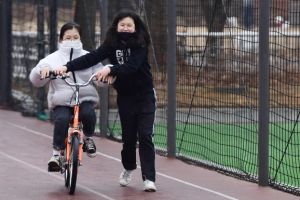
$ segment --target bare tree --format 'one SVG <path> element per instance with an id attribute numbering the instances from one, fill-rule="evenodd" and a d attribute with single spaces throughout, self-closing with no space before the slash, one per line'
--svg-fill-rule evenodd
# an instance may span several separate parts
<path id="1" fill-rule="evenodd" d="M 146 1 L 145 2 L 145 8 L 147 20 L 147 24 L 151 36 L 153 51 L 154 52 L 153 57 L 151 60 L 152 62 L 155 61 L 154 65 L 156 65 L 159 72 L 166 72 L 167 60 L 167 20 L 166 22 L 167 13 L 166 9 L 167 7 L 166 2 L 168 1 L 162 0 L 148 0 Z"/>
<path id="2" fill-rule="evenodd" d="M 79 24 L 82 28 L 83 32 L 82 33 L 82 37 L 81 39 L 83 44 L 83 48 L 88 51 L 91 51 L 96 48 L 95 45 L 95 34 L 96 14 L 96 0 L 76 0 L 76 4 L 75 17 L 74 21 Z"/>
<path id="3" fill-rule="evenodd" d="M 226 13 L 231 4 L 232 0 L 215 0 L 209 1 L 205 0 L 201 0 L 203 12 L 205 17 L 206 26 L 209 33 L 216 32 L 222 32 L 224 31 L 224 27 L 226 20 Z M 215 66 L 217 59 L 217 55 L 221 55 L 219 51 L 222 51 L 223 42 L 224 41 L 216 36 L 208 36 L 207 47 L 206 54 L 207 58 L 206 58 L 208 66 Z"/>
<path id="4" fill-rule="evenodd" d="M 145 0 L 128 0 L 124 1 L 116 0 L 109 0 L 108 3 L 108 7 L 110 12 L 108 14 L 108 25 L 111 25 L 112 21 L 117 14 L 122 10 L 131 10 L 139 14 L 141 14 L 142 10 L 141 11 L 142 6 L 142 2 Z"/>

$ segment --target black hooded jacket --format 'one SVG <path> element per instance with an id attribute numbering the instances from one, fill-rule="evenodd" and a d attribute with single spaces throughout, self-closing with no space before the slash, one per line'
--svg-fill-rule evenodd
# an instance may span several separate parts
<path id="1" fill-rule="evenodd" d="M 117 49 L 110 48 L 106 46 L 102 45 L 98 48 L 87 54 L 67 63 L 67 71 L 74 71 L 84 69 L 94 65 L 106 59 L 109 59 L 111 64 L 114 66 L 110 67 L 111 71 L 109 75 L 116 76 L 116 81 L 112 84 L 119 94 L 127 95 L 125 94 L 136 94 L 146 90 L 152 90 L 154 86 L 153 83 L 153 78 L 149 68 L 151 68 L 148 61 L 148 54 L 149 52 L 148 47 L 144 46 L 137 49 L 133 49 L 127 48 L 125 44 L 120 41 Z"/>

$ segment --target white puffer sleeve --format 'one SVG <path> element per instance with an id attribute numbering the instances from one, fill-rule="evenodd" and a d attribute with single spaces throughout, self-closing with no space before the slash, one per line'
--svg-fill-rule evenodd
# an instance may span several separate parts
<path id="1" fill-rule="evenodd" d="M 45 85 L 46 83 L 50 81 L 50 79 L 46 79 L 48 78 L 42 80 L 40 79 L 41 73 L 40 75 L 41 71 L 41 69 L 44 67 L 48 67 L 51 71 L 51 67 L 49 63 L 48 64 L 46 59 L 42 59 L 37 65 L 37 66 L 32 69 L 30 74 L 29 77 L 29 78 L 33 85 L 37 87 L 41 87 Z"/>

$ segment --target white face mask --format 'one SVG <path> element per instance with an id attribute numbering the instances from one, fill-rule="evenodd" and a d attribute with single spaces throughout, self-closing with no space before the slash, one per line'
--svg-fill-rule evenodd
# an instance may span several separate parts
<path id="1" fill-rule="evenodd" d="M 83 45 L 82 44 L 80 40 L 64 40 L 60 43 L 65 47 L 74 48 L 79 48 Z"/>

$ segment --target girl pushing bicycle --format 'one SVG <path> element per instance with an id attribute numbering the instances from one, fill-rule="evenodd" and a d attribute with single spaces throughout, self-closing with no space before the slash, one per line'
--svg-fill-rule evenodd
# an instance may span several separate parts
<path id="1" fill-rule="evenodd" d="M 88 69 L 95 64 L 106 59 L 110 60 L 111 65 L 105 67 L 97 72 L 97 78 L 99 82 L 106 81 L 109 76 L 118 76 L 113 85 L 117 92 L 117 102 L 122 128 L 122 136 L 123 148 L 121 152 L 122 162 L 124 168 L 119 177 L 119 185 L 126 186 L 130 183 L 133 170 L 137 169 L 136 150 L 137 139 L 139 142 L 139 152 L 143 184 L 143 190 L 152 192 L 156 191 L 155 182 L 156 178 L 155 159 L 155 147 L 153 142 L 155 114 L 156 108 L 156 93 L 154 87 L 153 78 L 151 72 L 151 67 L 148 61 L 148 57 L 150 41 L 150 36 L 146 27 L 139 15 L 131 11 L 121 11 L 115 18 L 112 24 L 106 33 L 106 37 L 100 47 L 90 53 L 72 61 L 54 71 L 57 75 L 69 71 L 75 71 L 84 69 Z M 111 83 L 109 78 L 108 83 Z"/>
<path id="2" fill-rule="evenodd" d="M 87 51 L 83 50 L 81 41 L 80 41 L 82 30 L 78 24 L 71 22 L 62 25 L 59 37 L 60 38 L 59 49 L 38 62 L 39 63 L 32 70 L 29 77 L 34 86 L 41 87 L 50 81 L 48 96 L 48 105 L 49 109 L 54 111 L 55 115 L 53 141 L 53 152 L 48 164 L 48 171 L 58 171 L 55 169 L 59 169 L 60 160 L 60 150 L 65 150 L 65 139 L 68 134 L 69 125 L 75 103 L 74 88 L 70 87 L 63 79 L 56 79 L 51 81 L 47 78 L 50 72 L 60 67 L 69 61 L 79 57 L 88 53 Z M 79 93 L 80 109 L 79 121 L 81 121 L 83 126 L 83 150 L 88 156 L 92 158 L 96 156 L 96 147 L 92 138 L 94 134 L 96 120 L 96 116 L 94 108 L 99 101 L 99 98 L 96 90 L 92 84 L 90 84 L 81 88 Z M 96 63 L 91 68 L 80 70 L 75 72 L 70 75 L 75 82 L 87 82 L 92 75 L 104 67 L 100 63 Z M 107 84 L 95 81 L 93 82 L 101 87 L 109 86 Z"/>

